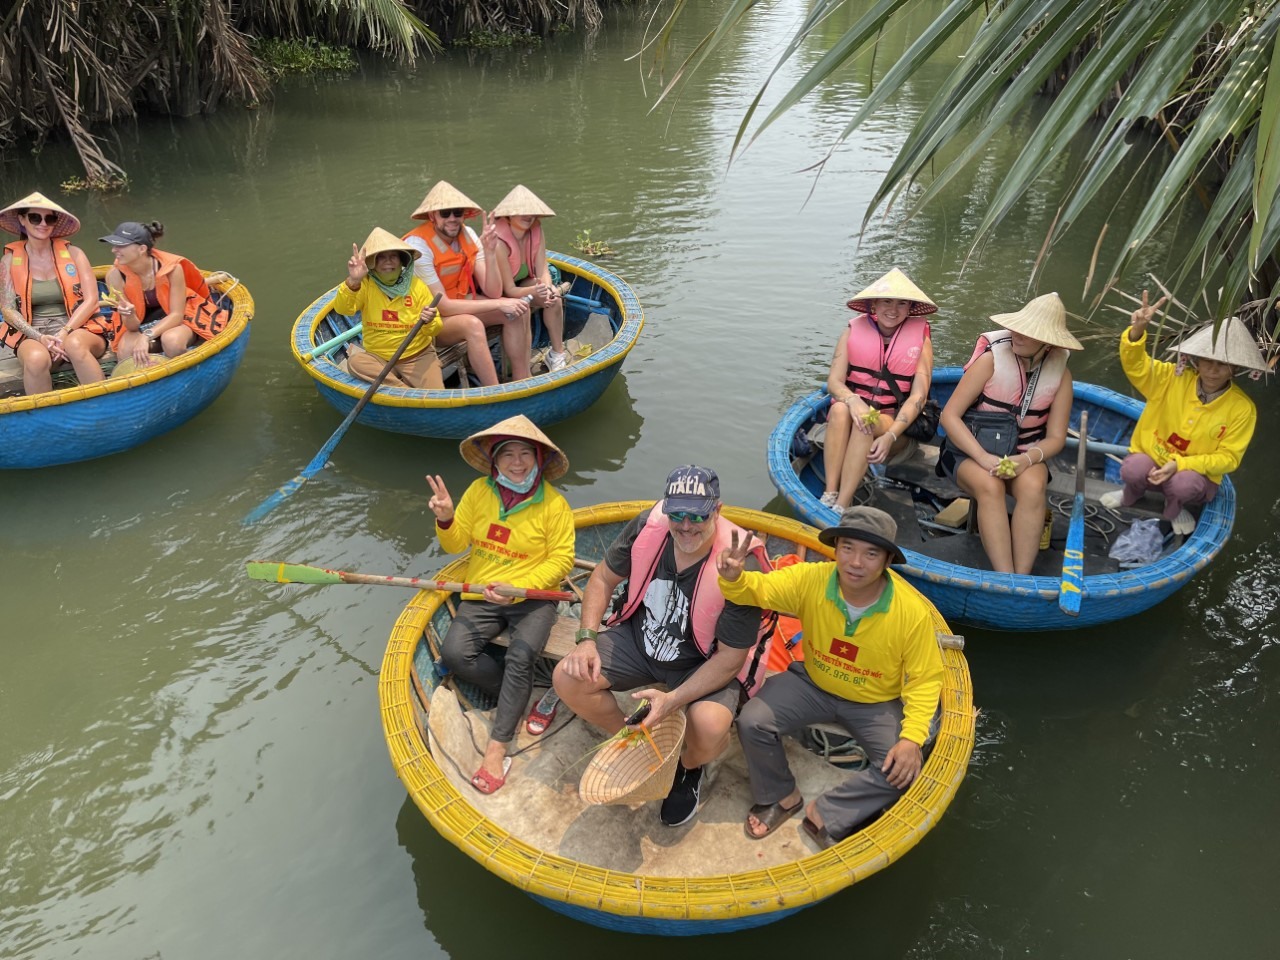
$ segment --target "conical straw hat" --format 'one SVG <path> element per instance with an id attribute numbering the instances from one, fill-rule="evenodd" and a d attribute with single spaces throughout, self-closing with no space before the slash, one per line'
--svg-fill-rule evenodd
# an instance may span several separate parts
<path id="1" fill-rule="evenodd" d="M 494 217 L 505 217 L 521 215 L 540 217 L 555 217 L 554 211 L 536 196 L 533 192 L 523 185 L 517 185 L 507 194 L 491 212 Z"/>
<path id="2" fill-rule="evenodd" d="M 1266 372 L 1270 369 L 1248 329 L 1239 318 L 1233 316 L 1224 321 L 1217 332 L 1216 343 L 1212 325 L 1207 325 L 1189 336 L 1178 345 L 1177 352 L 1187 356 L 1211 359 L 1238 367 Z"/>
<path id="3" fill-rule="evenodd" d="M 421 252 L 408 245 L 406 242 L 380 227 L 375 227 L 362 246 L 361 252 L 369 269 L 373 270 L 374 260 L 377 254 L 390 251 L 401 252 L 410 256 L 410 264 L 421 256 Z"/>
<path id="4" fill-rule="evenodd" d="M 490 475 L 491 469 L 490 451 L 492 444 L 491 438 L 503 437 L 524 439 L 541 445 L 547 453 L 543 467 L 543 477 L 549 481 L 553 481 L 563 476 L 569 470 L 569 463 L 565 454 L 525 415 L 518 415 L 502 421 L 485 430 L 475 433 L 461 442 L 460 451 L 464 460 L 475 469 L 486 476 Z"/>
<path id="5" fill-rule="evenodd" d="M 909 316 L 921 316 L 931 314 L 937 311 L 937 305 L 898 268 L 896 266 L 847 303 L 848 308 L 861 313 L 871 313 L 870 300 L 884 298 L 910 300 L 913 304 L 909 311 Z"/>
<path id="6" fill-rule="evenodd" d="M 68 237 L 78 232 L 81 225 L 79 219 L 39 192 L 34 192 L 0 211 L 0 228 L 9 233 L 23 237 L 26 231 L 18 212 L 32 207 L 46 209 L 58 214 L 58 219 L 51 234 L 52 238 Z"/>
<path id="7" fill-rule="evenodd" d="M 1033 299 L 1017 312 L 991 315 L 990 319 L 1000 327 L 1034 339 L 1046 344 L 1074 350 L 1082 350 L 1082 345 L 1067 329 L 1065 307 L 1055 291 Z"/>
<path id="8" fill-rule="evenodd" d="M 413 219 L 424 220 L 428 219 L 428 214 L 433 211 L 446 209 L 463 208 L 467 210 L 466 217 L 476 217 L 482 212 L 480 206 L 448 182 L 441 180 L 433 186 L 412 216 Z"/>

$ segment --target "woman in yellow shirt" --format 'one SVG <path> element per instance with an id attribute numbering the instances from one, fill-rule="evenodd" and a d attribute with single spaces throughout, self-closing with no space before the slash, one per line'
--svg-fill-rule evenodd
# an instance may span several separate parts
<path id="1" fill-rule="evenodd" d="M 566 474 L 569 464 L 563 452 L 525 416 L 519 414 L 469 437 L 459 445 L 464 460 L 484 475 L 466 490 L 456 508 L 441 476 L 426 477 L 432 492 L 428 505 L 435 516 L 440 545 L 449 552 L 469 551 L 466 581 L 486 585 L 482 595 L 465 595 L 442 643 L 442 660 L 457 677 L 497 695 L 497 705 L 482 764 L 470 781 L 477 790 L 488 795 L 503 786 L 512 761 L 506 752 L 533 690 L 533 666 L 544 648 L 557 616 L 556 602 L 541 600 L 513 600 L 494 591 L 502 585 L 536 589 L 557 589 L 574 561 L 574 520 L 568 502 L 548 483 Z M 505 629 L 510 637 L 506 655 L 501 662 L 485 651 L 488 643 Z M 542 733 L 552 717 L 531 713 L 527 727 L 531 733 Z"/>
<path id="2" fill-rule="evenodd" d="M 422 389 L 444 389 L 441 368 L 433 341 L 442 326 L 428 286 L 415 276 L 412 266 L 421 253 L 384 229 L 375 226 L 362 248 L 355 248 L 347 263 L 348 277 L 338 288 L 333 310 L 344 315 L 362 314 L 362 348 L 348 351 L 349 372 L 367 382 L 374 381 L 420 316 L 426 321 L 385 379 L 392 386 Z"/>
<path id="3" fill-rule="evenodd" d="M 1253 337 L 1239 319 L 1231 316 L 1220 328 L 1215 342 L 1212 326 L 1200 330 L 1181 342 L 1176 351 L 1193 363 L 1159 361 L 1147 355 L 1146 327 L 1167 298 L 1163 297 L 1151 306 L 1144 289 L 1142 306 L 1132 312 L 1130 325 L 1120 338 L 1119 351 L 1124 374 L 1148 401 L 1133 431 L 1129 453 L 1121 466 L 1123 489 L 1104 493 L 1099 502 L 1110 508 L 1132 506 L 1147 490 L 1162 492 L 1165 502 L 1163 515 L 1178 535 L 1190 534 L 1197 521 L 1184 507 L 1214 500 L 1223 476 L 1237 468 L 1256 428 L 1256 409 L 1252 400 L 1232 380 L 1244 370 L 1268 370 Z"/>

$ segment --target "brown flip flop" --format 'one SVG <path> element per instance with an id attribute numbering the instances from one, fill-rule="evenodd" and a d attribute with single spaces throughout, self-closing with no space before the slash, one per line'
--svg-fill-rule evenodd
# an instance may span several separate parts
<path id="1" fill-rule="evenodd" d="M 817 844 L 820 850 L 825 850 L 835 845 L 837 841 L 829 835 L 825 828 L 818 826 L 807 816 L 802 819 L 801 827 L 806 834 Z"/>
<path id="2" fill-rule="evenodd" d="M 792 807 L 783 807 L 780 801 L 772 804 L 755 804 L 750 808 L 749 816 L 754 816 L 766 829 L 762 835 L 752 832 L 749 818 L 744 821 L 744 833 L 749 839 L 758 840 L 767 837 L 791 817 L 803 808 L 804 802 L 802 798 Z"/>

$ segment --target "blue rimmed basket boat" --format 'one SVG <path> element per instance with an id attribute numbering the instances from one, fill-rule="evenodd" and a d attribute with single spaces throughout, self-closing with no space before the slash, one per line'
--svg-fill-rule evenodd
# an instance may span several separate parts
<path id="1" fill-rule="evenodd" d="M 409 602 L 395 623 L 380 671 L 379 694 L 384 732 L 393 765 L 414 802 L 438 832 L 484 868 L 559 913 L 605 928 L 662 935 L 696 935 L 745 929 L 778 920 L 825 899 L 893 863 L 920 842 L 946 811 L 967 769 L 974 741 L 975 712 L 966 660 L 958 649 L 942 649 L 945 673 L 939 734 L 916 782 L 882 817 L 829 849 L 817 853 L 800 835 L 797 817 L 764 841 L 747 841 L 741 827 L 751 800 L 730 748 L 701 815 L 681 833 L 660 825 L 654 803 L 636 808 L 584 807 L 570 787 L 582 770 L 571 762 L 591 735 L 579 720 L 566 721 L 564 706 L 549 731 L 536 741 L 519 732 L 519 746 L 549 753 L 521 752 L 503 789 L 486 798 L 465 784 L 469 770 L 440 741 L 437 714 L 456 709 L 461 697 L 444 697 L 436 653 L 452 619 L 452 601 L 447 594 L 423 590 Z M 770 555 L 797 553 L 802 559 L 821 560 L 831 555 L 811 526 L 757 511 L 725 507 L 725 516 L 764 535 Z M 575 510 L 577 557 L 598 562 L 623 525 L 652 502 L 620 502 Z M 549 843 L 530 839 L 525 826 L 555 818 L 561 835 Z M 698 868 L 679 872 L 650 869 L 649 856 L 681 857 Z M 801 750 L 798 759 L 842 777 L 844 772 Z M 559 627 L 570 650 L 575 616 L 563 616 Z M 440 577 L 463 577 L 465 559 L 446 566 Z M 542 793 L 507 795 L 525 785 Z M 947 632 L 946 622 L 934 611 L 938 631 Z M 812 786 L 796 766 L 802 788 Z M 642 863 L 636 851 L 647 847 Z"/>
<path id="2" fill-rule="evenodd" d="M 229 384 L 247 348 L 254 303 L 249 291 L 237 281 L 213 282 L 210 287 L 231 301 L 233 315 L 223 332 L 172 359 L 157 362 L 128 376 L 112 377 L 95 384 L 73 386 L 33 396 L 19 396 L 0 400 L 0 469 L 38 468 L 92 459 L 126 451 L 187 422 L 211 404 Z M 107 266 L 94 268 L 99 280 L 106 278 Z"/>
<path id="3" fill-rule="evenodd" d="M 495 386 L 429 390 L 382 386 L 358 417 L 358 422 L 378 429 L 427 437 L 462 438 L 513 415 L 524 414 L 543 427 L 580 413 L 597 400 L 613 380 L 643 327 L 643 310 L 633 290 L 618 277 L 586 261 L 553 252 L 547 258 L 572 285 L 565 299 L 565 338 L 577 337 L 593 314 L 605 317 L 613 336 L 605 342 L 591 344 L 593 351 L 561 370 Z M 369 385 L 345 370 L 345 345 L 327 356 L 308 361 L 304 359 L 315 347 L 343 333 L 359 320 L 332 312 L 336 287 L 315 300 L 298 318 L 292 330 L 292 355 L 315 382 L 320 394 L 342 414 L 350 412 Z"/>
<path id="4" fill-rule="evenodd" d="M 1086 542 L 1084 587 L 1079 616 L 1067 616 L 1058 606 L 1062 549 L 1074 480 L 1074 450 L 1069 450 L 1049 463 L 1056 478 L 1049 499 L 1060 507 L 1050 550 L 1042 551 L 1032 575 L 999 574 L 988 570 L 976 533 L 946 534 L 928 524 L 928 514 L 948 498 L 929 493 L 950 484 L 935 480 L 930 461 L 887 468 L 887 481 L 873 486 L 873 503 L 895 512 L 894 499 L 911 501 L 905 512 L 898 503 L 899 538 L 908 562 L 897 569 L 916 584 L 947 619 L 993 630 L 1064 630 L 1103 624 L 1140 613 L 1170 596 L 1210 563 L 1229 538 L 1235 517 L 1235 493 L 1229 478 L 1225 478 L 1215 499 L 1203 509 L 1191 536 L 1171 539 L 1158 561 L 1124 570 L 1106 556 L 1108 530 L 1093 528 Z M 820 450 L 814 458 L 796 457 L 793 442 L 825 418 L 829 401 L 825 388 L 800 399 L 787 410 L 768 439 L 768 469 L 774 485 L 801 518 L 820 527 L 835 523 L 836 511 L 820 504 L 824 468 Z M 1095 450 L 1108 447 L 1109 452 L 1090 455 L 1091 472 L 1100 478 L 1088 480 L 1086 492 L 1094 516 L 1118 530 L 1121 526 L 1095 504 L 1099 494 L 1119 483 L 1118 465 L 1144 403 L 1101 386 L 1075 381 L 1071 426 L 1077 429 L 1082 411 L 1088 411 L 1088 433 Z M 932 396 L 944 405 L 962 374 L 962 367 L 944 367 L 934 370 Z M 913 532 L 911 520 L 923 520 Z"/>

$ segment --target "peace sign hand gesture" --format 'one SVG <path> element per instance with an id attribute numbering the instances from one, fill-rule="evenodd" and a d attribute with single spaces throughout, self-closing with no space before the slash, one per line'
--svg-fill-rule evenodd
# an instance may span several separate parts
<path id="1" fill-rule="evenodd" d="M 482 212 L 482 222 L 483 226 L 480 238 L 482 247 L 487 255 L 496 249 L 497 242 L 499 238 L 496 229 L 496 219 L 491 212 Z"/>
<path id="2" fill-rule="evenodd" d="M 1168 300 L 1168 296 L 1163 296 L 1154 304 L 1148 304 L 1148 291 L 1144 289 L 1142 295 L 1142 306 L 1132 312 L 1129 338 L 1132 343 L 1140 339 L 1149 323 L 1155 314 Z"/>
<path id="3" fill-rule="evenodd" d="M 438 522 L 447 523 L 454 518 L 454 505 L 441 476 L 426 475 L 426 479 L 432 491 L 432 495 L 428 502 L 428 506 L 434 514 Z"/>
<path id="4" fill-rule="evenodd" d="M 744 562 L 749 552 L 752 537 L 750 533 L 742 537 L 740 542 L 738 531 L 734 530 L 731 534 L 731 540 L 729 548 L 721 551 L 716 560 L 717 571 L 722 578 L 729 582 L 735 582 L 740 576 L 744 568 Z"/>
<path id="5" fill-rule="evenodd" d="M 357 245 L 353 243 L 353 252 L 347 263 L 348 276 L 347 283 L 352 290 L 358 290 L 368 273 L 368 267 Z"/>

